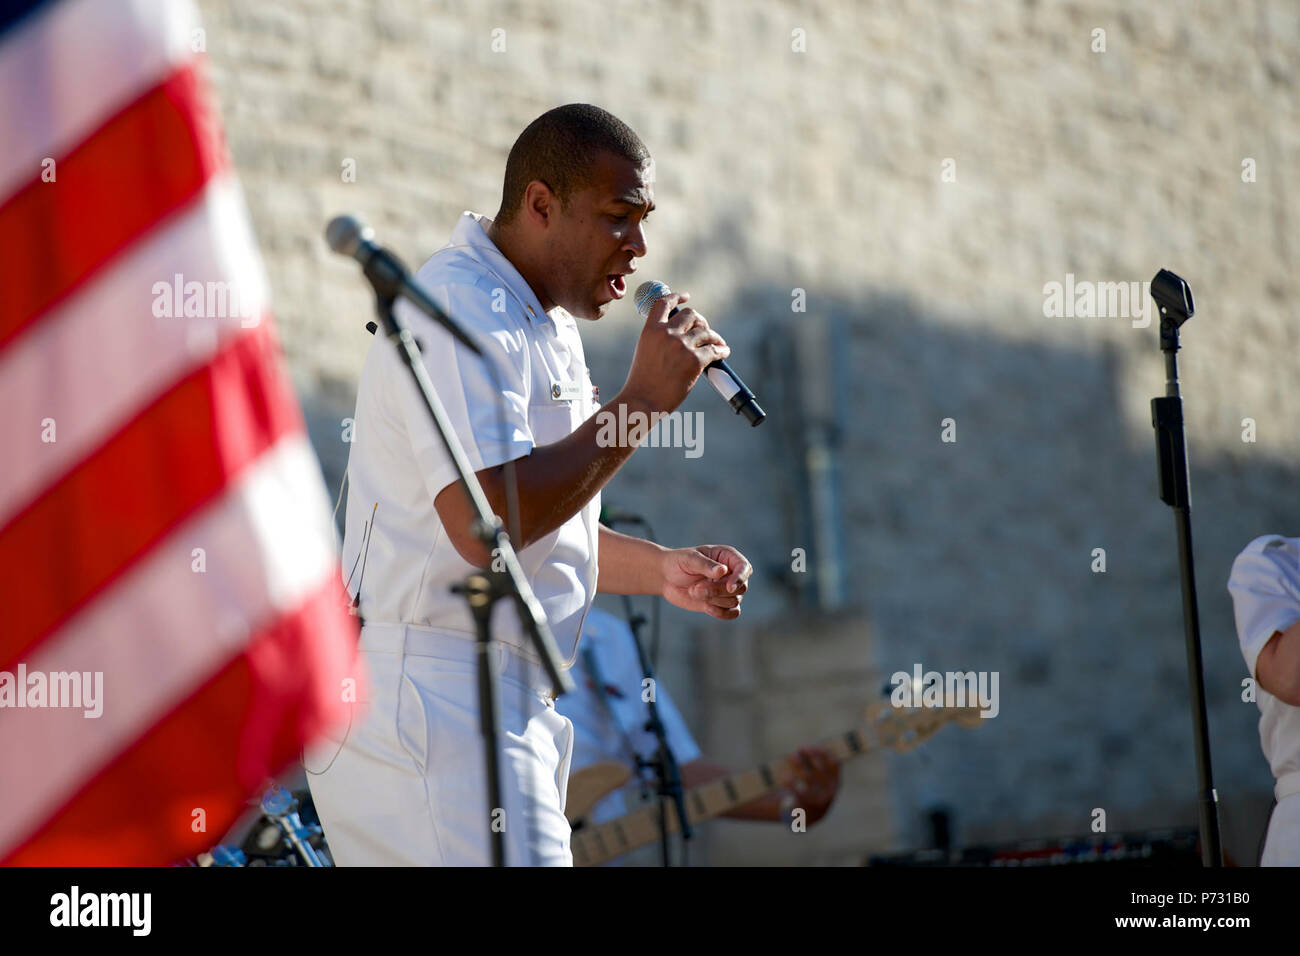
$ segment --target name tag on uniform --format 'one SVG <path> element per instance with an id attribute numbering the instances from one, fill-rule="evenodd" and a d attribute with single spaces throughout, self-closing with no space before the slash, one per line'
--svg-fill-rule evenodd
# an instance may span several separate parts
<path id="1" fill-rule="evenodd" d="M 579 399 L 581 396 L 581 384 L 578 382 L 565 382 L 553 381 L 551 385 L 550 394 L 553 401 L 570 401 Z"/>

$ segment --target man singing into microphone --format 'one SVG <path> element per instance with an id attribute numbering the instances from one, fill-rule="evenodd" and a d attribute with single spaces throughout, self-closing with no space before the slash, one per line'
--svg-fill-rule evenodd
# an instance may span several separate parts
<path id="1" fill-rule="evenodd" d="M 420 268 L 415 279 L 482 346 L 482 360 L 403 301 L 396 308 L 420 344 L 423 363 L 496 515 L 507 516 L 504 463 L 515 462 L 520 538 L 512 540 L 567 666 L 575 661 L 582 625 L 596 592 L 659 595 L 680 607 L 730 621 L 738 616 L 752 567 L 729 545 L 668 549 L 598 525 L 601 489 L 635 450 L 636 444 L 599 442 L 594 397 L 575 317 L 598 321 L 611 301 L 624 297 L 635 258 L 646 255 L 645 219 L 653 208 L 652 162 L 644 144 L 627 125 L 598 107 L 575 103 L 551 110 L 529 124 L 510 151 L 496 220 L 466 211 L 445 246 Z M 371 692 L 343 741 L 326 742 L 305 756 L 312 794 L 336 863 L 343 865 L 484 865 L 490 862 L 489 833 L 504 829 L 508 864 L 572 865 L 564 800 L 573 740 L 572 725 L 554 709 L 553 691 L 510 602 L 497 602 L 491 624 L 500 677 L 502 808 L 489 808 L 478 713 L 474 623 L 464 599 L 448 589 L 493 560 L 470 530 L 472 510 L 415 388 L 391 344 L 380 337 L 369 350 L 359 382 L 343 558 L 364 624 L 360 640 Z M 707 365 L 731 351 L 680 293 L 656 302 L 643 327 L 624 386 L 604 408 L 642 412 L 651 421 L 679 406 Z"/>

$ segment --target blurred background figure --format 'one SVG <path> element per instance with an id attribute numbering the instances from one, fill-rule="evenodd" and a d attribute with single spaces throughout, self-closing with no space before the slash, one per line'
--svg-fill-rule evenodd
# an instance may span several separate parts
<path id="1" fill-rule="evenodd" d="M 653 695 L 668 746 L 678 766 L 688 814 L 694 815 L 704 805 L 712 815 L 717 807 L 728 806 L 721 815 L 737 820 L 776 822 L 799 832 L 821 819 L 829 810 L 839 786 L 839 767 L 831 755 L 819 747 L 804 747 L 789 765 L 789 776 L 765 796 L 742 803 L 724 793 L 694 794 L 706 804 L 693 804 L 691 790 L 707 782 L 729 777 L 732 769 L 704 757 L 662 682 L 645 676 L 631 629 L 622 618 L 594 607 L 585 620 L 578 664 L 574 668 L 575 691 L 558 699 L 556 708 L 574 723 L 574 748 L 566 814 L 576 824 L 580 819 L 586 828 L 623 818 L 631 811 L 657 803 L 657 773 L 645 764 L 656 759 L 660 741 L 647 727 L 649 712 L 647 698 Z M 662 861 L 658 848 L 637 854 L 641 861 Z M 659 836 L 656 826 L 642 836 Z M 796 807 L 803 811 L 798 817 L 791 817 Z M 675 819 L 675 808 L 667 819 Z"/>

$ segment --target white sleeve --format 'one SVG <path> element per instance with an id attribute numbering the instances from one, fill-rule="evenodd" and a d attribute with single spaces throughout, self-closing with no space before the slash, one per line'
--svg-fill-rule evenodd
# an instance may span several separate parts
<path id="1" fill-rule="evenodd" d="M 485 353 L 477 357 L 446 330 L 402 299 L 395 309 L 419 343 L 423 364 L 449 421 L 475 472 L 530 454 L 535 444 L 528 417 L 531 374 L 527 337 L 502 314 L 492 312 L 492 291 L 479 285 L 453 284 L 423 287 L 437 305 L 462 326 Z M 392 364 L 385 372 L 400 379 L 392 383 L 397 405 L 428 492 L 433 497 L 459 477 L 405 364 L 393 348 Z"/>
<path id="2" fill-rule="evenodd" d="M 1275 631 L 1284 631 L 1300 618 L 1300 554 L 1297 550 L 1297 539 L 1266 534 L 1254 540 L 1235 558 L 1228 583 L 1228 589 L 1233 601 L 1236 627 L 1243 655 L 1251 676 L 1255 677 L 1256 661 L 1261 650 Z"/>

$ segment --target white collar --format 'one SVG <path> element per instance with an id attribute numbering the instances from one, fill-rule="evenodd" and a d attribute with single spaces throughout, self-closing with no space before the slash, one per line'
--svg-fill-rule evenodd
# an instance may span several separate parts
<path id="1" fill-rule="evenodd" d="M 486 230 L 492 223 L 490 217 L 466 210 L 457 222 L 450 239 L 451 244 L 472 247 L 477 258 L 495 272 L 512 287 L 511 291 L 523 302 L 530 321 L 537 322 L 544 315 L 557 325 L 574 323 L 572 317 L 559 305 L 548 312 L 543 309 L 536 294 L 528 283 L 489 237 Z"/>

